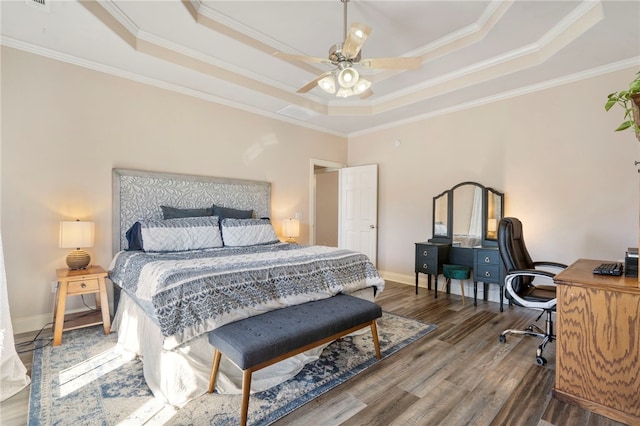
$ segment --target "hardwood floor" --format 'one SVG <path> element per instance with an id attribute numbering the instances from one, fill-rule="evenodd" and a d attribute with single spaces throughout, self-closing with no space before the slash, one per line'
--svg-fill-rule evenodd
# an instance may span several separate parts
<path id="1" fill-rule="evenodd" d="M 538 312 L 518 307 L 508 307 L 500 314 L 498 303 L 479 301 L 475 308 L 471 298 L 466 298 L 466 306 L 462 305 L 460 296 L 440 293 L 438 299 L 433 298 L 433 292 L 420 288 L 420 294 L 415 295 L 414 287 L 388 281 L 377 302 L 387 311 L 439 325 L 437 329 L 426 336 L 278 421 L 276 425 L 542 425 L 621 425 L 612 420 L 558 401 L 551 397 L 555 371 L 555 343 L 548 345 L 544 354 L 549 362 L 542 368 L 535 364 L 535 350 L 540 341 L 534 338 L 509 336 L 506 344 L 499 343 L 498 336 L 504 329 L 525 327 L 536 319 Z M 0 422 L 3 426 L 26 425 L 29 388 L 0 404 Z M 31 340 L 35 332 L 16 336 L 16 343 Z M 30 372 L 31 353 L 20 355 Z"/>

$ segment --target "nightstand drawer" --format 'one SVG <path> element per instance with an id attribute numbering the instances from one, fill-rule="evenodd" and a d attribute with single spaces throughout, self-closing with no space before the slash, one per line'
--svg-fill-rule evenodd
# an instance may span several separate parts
<path id="1" fill-rule="evenodd" d="M 99 282 L 98 278 L 88 278 L 90 279 L 77 280 L 68 282 L 67 293 L 68 295 L 88 293 L 94 293 L 99 290 Z"/>

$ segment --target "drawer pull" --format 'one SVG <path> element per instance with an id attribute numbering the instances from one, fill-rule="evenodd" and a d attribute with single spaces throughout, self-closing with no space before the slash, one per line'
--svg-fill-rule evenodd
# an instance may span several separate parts
<path id="1" fill-rule="evenodd" d="M 81 289 L 82 287 L 83 289 L 87 287 L 88 286 L 84 283 L 82 283 L 81 285 Z"/>
<path id="2" fill-rule="evenodd" d="M 423 264 L 423 268 L 426 269 L 428 269 L 428 264 Z"/>
<path id="3" fill-rule="evenodd" d="M 426 250 L 423 251 L 423 256 L 428 256 L 428 251 Z"/>
<path id="4" fill-rule="evenodd" d="M 487 263 L 491 263 L 491 261 L 489 257 L 487 255 L 484 260 L 486 264 Z"/>
<path id="5" fill-rule="evenodd" d="M 485 277 L 491 277 L 491 273 L 490 271 L 486 271 L 485 273 Z"/>

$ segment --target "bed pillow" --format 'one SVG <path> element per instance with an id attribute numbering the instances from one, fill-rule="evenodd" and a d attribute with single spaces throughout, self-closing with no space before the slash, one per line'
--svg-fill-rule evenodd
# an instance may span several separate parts
<path id="1" fill-rule="evenodd" d="M 249 219 L 253 218 L 253 210 L 243 210 L 231 208 L 224 207 L 213 204 L 212 208 L 213 210 L 213 215 L 217 216 L 221 219 L 228 218 L 245 219 Z"/>
<path id="2" fill-rule="evenodd" d="M 213 216 L 213 207 L 205 208 L 178 208 L 165 206 L 161 206 L 162 211 L 164 219 L 169 219 L 191 217 L 198 217 Z"/>
<path id="3" fill-rule="evenodd" d="M 221 220 L 222 237 L 225 246 L 234 247 L 250 246 L 255 245 L 270 244 L 280 242 L 269 219 L 268 218 L 258 219 L 245 219 L 225 218 Z"/>
<path id="4" fill-rule="evenodd" d="M 218 217 L 212 216 L 208 217 L 196 217 L 141 221 L 135 223 L 126 234 L 129 242 L 129 250 L 143 250 L 149 252 L 162 252 L 185 251 L 221 247 L 223 247 Z"/>

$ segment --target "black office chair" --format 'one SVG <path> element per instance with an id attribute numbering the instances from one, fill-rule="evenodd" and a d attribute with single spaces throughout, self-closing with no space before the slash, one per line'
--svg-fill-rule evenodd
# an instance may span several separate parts
<path id="1" fill-rule="evenodd" d="M 532 261 L 524 242 L 521 222 L 515 218 L 504 218 L 499 222 L 498 233 L 498 241 L 499 251 L 506 270 L 505 283 L 506 297 L 516 304 L 525 307 L 543 310 L 536 320 L 537 322 L 544 313 L 547 314 L 545 331 L 533 323 L 524 330 L 504 330 L 498 339 L 504 344 L 508 333 L 539 337 L 543 339 L 536 352 L 536 361 L 539 366 L 545 365 L 547 361 L 542 355 L 544 347 L 555 339 L 553 331 L 552 313 L 556 307 L 556 289 L 553 280 L 555 274 L 549 271 L 536 269 L 540 267 L 548 267 L 560 269 L 567 268 L 567 265 L 555 262 L 541 261 Z M 536 277 L 538 282 L 533 282 Z M 542 280 L 543 284 L 538 284 Z"/>

